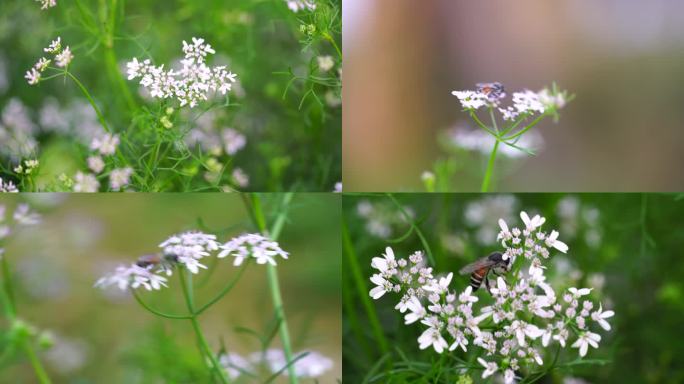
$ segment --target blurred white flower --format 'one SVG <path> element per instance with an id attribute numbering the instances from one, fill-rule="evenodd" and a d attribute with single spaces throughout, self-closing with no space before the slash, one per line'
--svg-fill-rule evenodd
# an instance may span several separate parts
<path id="1" fill-rule="evenodd" d="M 289 9 L 294 12 L 298 12 L 301 10 L 306 10 L 313 11 L 316 9 L 316 5 L 314 1 L 315 0 L 285 0 Z"/>
<path id="2" fill-rule="evenodd" d="M 325 55 L 323 56 L 318 56 L 317 59 L 318 66 L 321 71 L 326 72 L 330 70 L 334 67 L 335 63 L 334 59 L 329 55 Z"/>
<path id="3" fill-rule="evenodd" d="M 19 204 L 15 210 L 13 216 L 14 220 L 19 224 L 24 225 L 35 225 L 41 222 L 41 216 L 38 214 L 30 210 L 29 204 Z"/>
<path id="4" fill-rule="evenodd" d="M 485 369 L 482 374 L 482 378 L 484 379 L 494 374 L 498 369 L 498 367 L 496 363 L 492 362 L 488 362 L 482 358 L 478 357 L 477 359 L 478 361 Z"/>
<path id="5" fill-rule="evenodd" d="M 251 234 L 244 234 L 232 239 L 219 247 L 222 249 L 218 255 L 219 259 L 230 255 L 235 257 L 234 266 L 240 266 L 246 258 L 252 257 L 256 259 L 257 264 L 264 264 L 268 263 L 272 265 L 277 265 L 275 257 L 279 256 L 285 259 L 288 259 L 288 253 L 281 249 L 278 243 L 267 238 L 262 235 L 253 233 Z"/>
<path id="6" fill-rule="evenodd" d="M 100 186 L 99 182 L 93 174 L 85 173 L 78 171 L 74 177 L 75 181 L 73 188 L 73 192 L 80 192 L 93 193 L 98 191 Z"/>
<path id="7" fill-rule="evenodd" d="M 455 147 L 477 152 L 488 155 L 490 154 L 496 141 L 497 140 L 484 130 L 478 129 L 469 129 L 457 127 L 448 131 L 448 136 L 449 144 Z M 544 148 L 544 139 L 537 131 L 532 130 L 519 137 L 514 145 L 520 148 L 524 148 L 530 151 L 538 152 Z M 527 156 L 525 152 L 508 145 L 503 144 L 498 147 L 501 155 L 510 158 L 519 158 Z"/>
<path id="8" fill-rule="evenodd" d="M 55 0 L 34 0 L 37 2 L 41 3 L 41 9 L 44 10 L 48 9 L 49 8 L 54 7 L 57 5 L 57 1 Z"/>
<path id="9" fill-rule="evenodd" d="M 246 137 L 242 134 L 236 130 L 231 128 L 227 128 L 222 131 L 222 137 L 226 154 L 233 156 L 240 150 L 244 148 L 246 144 Z"/>
<path id="10" fill-rule="evenodd" d="M 241 168 L 235 167 L 231 173 L 231 177 L 233 181 L 237 186 L 241 188 L 245 188 L 249 186 L 249 177 Z"/>
<path id="11" fill-rule="evenodd" d="M 234 353 L 224 353 L 219 356 L 219 363 L 226 371 L 231 379 L 235 379 L 244 373 L 253 373 L 253 367 L 249 361 L 238 354 Z"/>
<path id="12" fill-rule="evenodd" d="M 154 290 L 160 290 L 162 286 L 166 288 L 166 278 L 156 274 L 151 271 L 151 267 L 141 267 L 135 264 L 127 266 L 122 265 L 117 267 L 115 271 L 102 277 L 95 282 L 95 287 L 102 288 L 106 288 L 110 286 L 115 286 L 122 290 L 134 289 L 142 287 L 149 291 Z"/>
<path id="13" fill-rule="evenodd" d="M 334 188 L 333 192 L 337 193 L 341 193 L 343 191 L 343 187 L 342 182 L 336 182 L 334 186 Z"/>
<path id="14" fill-rule="evenodd" d="M 131 175 L 133 171 L 131 167 L 124 167 L 126 168 L 116 169 L 112 170 L 109 176 L 110 189 L 117 191 L 124 187 L 128 185 L 130 180 L 129 180 Z"/>
<path id="15" fill-rule="evenodd" d="M 100 154 L 105 155 L 113 155 L 116 151 L 116 149 L 120 141 L 118 135 L 113 135 L 109 133 L 106 133 L 99 138 L 93 138 L 93 139 L 90 145 L 90 149 L 99 151 Z"/>
<path id="16" fill-rule="evenodd" d="M 0 176 L 0 193 L 18 193 L 19 191 L 10 179 L 5 182 Z"/>
<path id="17" fill-rule="evenodd" d="M 306 350 L 293 353 L 293 359 L 306 353 L 306 355 L 296 360 L 293 364 L 295 376 L 302 378 L 314 378 L 322 376 L 326 372 L 331 369 L 334 365 L 333 361 L 327 357 L 316 351 Z M 287 367 L 287 360 L 283 351 L 278 349 L 268 349 L 263 353 L 257 352 L 250 355 L 250 361 L 254 364 L 265 363 L 272 373 L 282 372 L 287 377 L 289 374 L 288 370 L 284 368 Z"/>
<path id="18" fill-rule="evenodd" d="M 101 172 L 105 168 L 105 164 L 103 160 L 100 156 L 89 156 L 87 159 L 88 168 L 97 174 Z"/>
<path id="19" fill-rule="evenodd" d="M 69 46 L 66 46 L 62 51 L 55 56 L 55 63 L 60 67 L 67 67 L 73 59 L 73 55 L 70 50 Z"/>

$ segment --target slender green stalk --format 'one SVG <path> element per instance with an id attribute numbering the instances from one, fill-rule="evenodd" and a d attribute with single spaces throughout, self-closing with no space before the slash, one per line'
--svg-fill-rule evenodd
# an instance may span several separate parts
<path id="1" fill-rule="evenodd" d="M 347 228 L 346 222 L 343 219 L 342 226 L 343 247 L 355 286 L 357 290 L 358 297 L 360 298 L 366 312 L 370 326 L 378 345 L 381 355 L 386 355 L 389 351 L 389 346 L 384 334 L 374 307 L 368 296 L 369 291 L 367 287 L 352 244 Z"/>
<path id="2" fill-rule="evenodd" d="M 69 76 L 77 85 L 81 90 L 95 111 L 101 124 L 107 133 L 111 133 L 111 131 L 105 120 L 103 115 L 99 108 L 94 101 L 94 100 L 90 94 L 84 86 L 74 75 L 67 71 L 64 73 Z"/>
<path id="3" fill-rule="evenodd" d="M 288 377 L 291 384 L 297 384 L 298 380 L 294 370 L 293 356 L 290 337 L 282 299 L 276 267 L 270 264 L 267 265 L 267 277 L 272 300 L 277 318 L 279 322 L 279 332 L 284 352 L 287 362 Z M 247 205 L 248 211 L 251 207 L 251 216 L 261 233 L 268 234 L 265 217 L 262 208 L 259 196 L 256 194 L 252 194 L 251 203 Z M 276 242 L 281 231 L 287 216 L 287 210 L 293 195 L 291 192 L 284 195 L 277 218 L 274 223 L 269 237 Z M 250 202 L 249 197 L 244 202 Z"/>
<path id="4" fill-rule="evenodd" d="M 344 58 L 341 50 L 336 43 L 334 38 L 328 33 L 324 33 L 323 35 L 326 40 L 328 40 L 335 49 L 340 59 Z"/>
<path id="5" fill-rule="evenodd" d="M 2 274 L 3 284 L 3 291 L 5 310 L 7 317 L 12 321 L 16 316 L 16 306 L 14 296 L 13 287 L 11 279 L 11 274 L 8 263 L 4 254 L 0 256 L 0 269 Z"/>
<path id="6" fill-rule="evenodd" d="M 221 299 L 232 289 L 239 280 L 242 275 L 247 268 L 250 263 L 250 260 L 247 260 L 234 278 L 213 298 L 204 305 L 195 311 L 195 315 L 199 315 Z"/>
<path id="7" fill-rule="evenodd" d="M 136 107 L 133 97 L 123 78 L 118 66 L 116 55 L 114 49 L 114 36 L 116 28 L 116 21 L 117 4 L 118 0 L 111 0 L 108 7 L 105 0 L 99 0 L 100 21 L 103 29 L 103 44 L 105 51 L 105 61 L 111 82 L 120 89 L 120 93 L 123 95 L 129 110 L 133 111 Z"/>
<path id="8" fill-rule="evenodd" d="M 51 384 L 51 381 L 41 362 L 32 347 L 29 341 L 25 341 L 24 349 L 30 361 L 36 375 L 38 379 L 41 384 Z"/>
<path id="9" fill-rule="evenodd" d="M 165 313 L 155 309 L 146 304 L 138 294 L 136 290 L 131 290 L 133 296 L 138 303 L 147 310 L 152 313 L 158 316 L 171 319 L 190 319 L 193 317 L 190 315 L 178 315 Z"/>
<path id="10" fill-rule="evenodd" d="M 211 349 L 200 327 L 194 308 L 194 297 L 192 289 L 192 283 L 190 274 L 186 279 L 185 274 L 190 272 L 181 269 L 178 274 L 181 282 L 182 289 L 188 310 L 191 314 L 190 319 L 200 347 L 200 351 L 203 356 L 209 359 L 211 365 L 209 368 L 213 370 L 219 377 L 222 383 L 226 384 L 231 382 L 227 375 L 226 371 L 222 368 Z"/>
<path id="11" fill-rule="evenodd" d="M 500 141 L 499 143 L 498 139 L 495 143 L 491 153 L 489 159 L 486 171 L 481 188 L 481 192 L 488 192 L 495 162 L 497 152 Z"/>

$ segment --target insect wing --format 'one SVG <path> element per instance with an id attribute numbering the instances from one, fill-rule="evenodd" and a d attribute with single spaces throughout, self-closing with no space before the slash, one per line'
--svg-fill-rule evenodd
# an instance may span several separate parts
<path id="1" fill-rule="evenodd" d="M 470 264 L 466 265 L 466 266 L 459 270 L 459 274 L 464 275 L 470 274 L 474 272 L 483 268 L 488 268 L 497 263 L 489 259 L 489 257 L 483 257 Z"/>

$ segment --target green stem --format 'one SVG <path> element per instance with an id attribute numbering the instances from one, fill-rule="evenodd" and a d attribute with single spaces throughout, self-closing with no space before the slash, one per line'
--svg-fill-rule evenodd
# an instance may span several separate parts
<path id="1" fill-rule="evenodd" d="M 64 73 L 69 76 L 77 85 L 81 90 L 85 96 L 88 100 L 95 111 L 101 124 L 107 133 L 111 133 L 111 131 L 105 120 L 103 115 L 99 108 L 94 101 L 94 100 L 90 94 L 84 86 L 74 75 L 67 71 Z"/>
<path id="2" fill-rule="evenodd" d="M 494 146 L 490 155 L 486 171 L 481 188 L 481 192 L 488 192 L 492 175 L 499 143 L 499 140 L 496 140 Z"/>
<path id="3" fill-rule="evenodd" d="M 542 114 L 535 119 L 528 125 L 527 126 L 516 133 L 510 136 L 502 138 L 502 140 L 506 141 L 510 141 L 520 136 L 525 133 L 540 122 L 545 116 L 546 118 L 546 114 Z"/>
<path id="4" fill-rule="evenodd" d="M 51 381 L 48 375 L 38 357 L 32 347 L 28 341 L 26 341 L 24 347 L 26 353 L 30 361 L 33 368 L 38 379 L 41 384 L 50 384 Z"/>
<path id="5" fill-rule="evenodd" d="M 341 50 L 336 43 L 334 38 L 328 33 L 327 32 L 323 34 L 324 38 L 330 42 L 335 49 L 340 59 L 344 58 Z"/>
<path id="6" fill-rule="evenodd" d="M 11 274 L 8 262 L 7 262 L 5 253 L 0 256 L 0 266 L 2 275 L 3 283 L 3 291 L 5 310 L 7 317 L 11 320 L 16 317 L 16 306 L 14 296 L 13 287 L 11 279 Z"/>
<path id="7" fill-rule="evenodd" d="M 282 299 L 276 267 L 270 264 L 267 265 L 267 276 L 270 292 L 279 326 L 279 332 L 286 360 L 289 382 L 292 384 L 297 384 L 298 380 L 294 370 L 293 356 L 290 337 Z M 268 234 L 265 217 L 262 208 L 260 199 L 257 194 L 252 194 L 251 203 L 247 208 L 251 208 L 252 218 L 260 232 L 264 234 Z M 276 241 L 281 231 L 287 216 L 287 210 L 293 195 L 290 191 L 283 198 L 279 213 L 273 225 L 270 235 L 271 240 Z M 248 202 L 249 198 L 244 201 Z"/>
<path id="8" fill-rule="evenodd" d="M 199 315 L 202 313 L 226 295 L 234 286 L 237 283 L 249 264 L 250 264 L 249 258 L 243 265 L 234 278 L 213 298 L 204 305 L 195 311 L 195 315 Z"/>
<path id="9" fill-rule="evenodd" d="M 226 384 L 230 382 L 226 372 L 220 365 L 215 355 L 212 351 L 200 327 L 194 308 L 194 296 L 192 290 L 192 283 L 190 274 L 186 280 L 185 274 L 190 272 L 183 270 L 179 270 L 178 273 L 181 283 L 182 289 L 188 310 L 191 314 L 190 319 L 199 344 L 200 351 L 202 355 L 210 360 L 210 364 L 209 368 L 215 372 L 219 377 L 222 383 Z"/>
<path id="10" fill-rule="evenodd" d="M 180 315 L 168 314 L 157 310 L 153 308 L 146 304 L 138 294 L 136 290 L 131 290 L 133 296 L 138 303 L 147 310 L 152 313 L 158 316 L 171 319 L 191 319 L 192 316 L 188 315 Z"/>

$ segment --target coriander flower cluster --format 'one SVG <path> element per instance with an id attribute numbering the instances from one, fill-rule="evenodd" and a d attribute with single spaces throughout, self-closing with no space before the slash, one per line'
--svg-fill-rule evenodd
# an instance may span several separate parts
<path id="1" fill-rule="evenodd" d="M 417 340 L 420 349 L 432 348 L 438 353 L 476 347 L 480 352 L 479 363 L 484 367 L 483 378 L 501 372 L 505 383 L 514 383 L 518 374 L 529 371 L 544 364 L 545 348 L 554 342 L 560 348 L 576 348 L 581 358 L 587 355 L 589 347 L 598 348 L 601 337 L 596 331 L 597 327 L 607 331 L 611 329 L 608 319 L 615 313 L 589 300 L 593 288 L 578 288 L 556 289 L 546 281 L 545 268 L 541 264 L 553 250 L 565 253 L 569 248 L 559 240 L 557 231 L 545 232 L 541 229 L 546 219 L 538 215 L 531 218 L 524 212 L 520 213 L 525 227 L 509 229 L 504 221 L 500 219 L 501 230 L 497 238 L 505 249 L 504 258 L 510 259 L 509 272 L 496 278 L 489 290 L 491 296 L 477 296 L 470 285 L 462 291 L 449 289 L 454 273 L 438 278 L 434 276 L 432 268 L 426 266 L 423 252 L 417 252 L 406 258 L 396 258 L 392 249 L 388 247 L 383 255 L 372 259 L 371 266 L 377 271 L 370 279 L 375 286 L 369 293 L 372 298 L 379 299 L 387 293 L 396 293 L 401 296 L 395 308 L 404 315 L 405 324 L 419 324 L 424 330 Z M 529 261 L 527 268 L 521 267 Z"/>
<path id="2" fill-rule="evenodd" d="M 46 48 L 44 48 L 44 52 L 51 54 L 54 58 L 50 59 L 45 57 L 41 57 L 32 68 L 27 71 L 25 77 L 27 81 L 30 85 L 34 85 L 40 82 L 42 74 L 49 66 L 53 60 L 58 67 L 67 68 L 73 58 L 73 54 L 68 46 L 62 48 L 61 37 L 57 37 L 57 39 L 52 41 L 50 45 Z"/>
<path id="3" fill-rule="evenodd" d="M 216 53 L 209 44 L 204 44 L 204 39 L 192 37 L 192 44 L 182 41 L 185 57 L 181 60 L 182 68 L 178 70 L 171 69 L 165 70 L 164 65 L 156 66 L 152 65 L 150 60 L 146 59 L 141 62 L 136 58 L 127 63 L 128 80 L 140 79 L 140 83 L 143 87 L 148 88 L 152 97 L 165 99 L 174 97 L 179 101 L 181 106 L 188 105 L 192 108 L 203 100 L 207 100 L 209 91 L 219 92 L 224 95 L 228 92 L 236 81 L 237 75 L 227 70 L 225 66 L 208 67 L 205 62 L 208 55 Z"/>
<path id="4" fill-rule="evenodd" d="M 11 180 L 7 180 L 5 183 L 1 177 L 0 180 L 0 193 L 18 193 L 19 191 L 17 187 Z"/>
<path id="5" fill-rule="evenodd" d="M 289 373 L 288 370 L 283 368 L 287 367 L 287 360 L 283 351 L 279 349 L 269 349 L 263 352 L 255 352 L 245 357 L 235 353 L 224 353 L 219 356 L 219 362 L 226 371 L 231 379 L 235 379 L 244 374 L 254 376 L 258 370 L 258 366 L 265 365 L 272 374 L 282 372 L 286 377 Z M 306 353 L 306 355 L 296 360 L 293 364 L 295 375 L 300 378 L 314 378 L 319 377 L 332 368 L 334 364 L 332 360 L 318 352 L 314 351 L 302 351 L 293 354 L 295 357 Z"/>
<path id="6" fill-rule="evenodd" d="M 316 10 L 316 5 L 314 0 L 285 0 L 289 9 L 293 12 L 297 12 L 305 10 L 312 11 Z"/>
<path id="7" fill-rule="evenodd" d="M 37 2 L 41 3 L 41 10 L 45 10 L 49 8 L 55 7 L 57 5 L 57 1 L 55 0 L 34 0 Z"/>
<path id="8" fill-rule="evenodd" d="M 274 256 L 279 255 L 286 259 L 288 254 L 279 247 L 278 243 L 258 234 L 246 234 L 230 240 L 223 245 L 218 242 L 215 235 L 196 231 L 191 231 L 173 235 L 158 245 L 160 249 L 158 254 L 142 256 L 134 263 L 117 267 L 115 271 L 102 277 L 95 283 L 95 287 L 117 286 L 120 290 L 135 289 L 142 287 L 148 290 L 158 290 L 166 286 L 167 277 L 172 275 L 175 266 L 181 266 L 194 274 L 199 273 L 200 269 L 208 269 L 201 261 L 208 257 L 214 257 L 223 258 L 227 256 L 235 256 L 235 265 L 240 265 L 247 258 L 254 257 L 258 265 L 268 262 L 275 265 Z"/>
<path id="9" fill-rule="evenodd" d="M 468 111 L 474 111 L 484 107 L 498 110 L 504 120 L 511 120 L 523 119 L 530 116 L 539 115 L 553 112 L 564 107 L 568 100 L 567 92 L 545 88 L 537 92 L 527 90 L 512 93 L 512 105 L 508 106 L 502 106 L 501 103 L 507 96 L 501 83 L 495 82 L 493 83 L 478 83 L 475 90 L 467 90 L 453 91 L 452 94 L 458 98 L 463 108 Z"/>
<path id="10" fill-rule="evenodd" d="M 96 176 L 105 170 L 105 162 L 103 158 L 114 155 L 120 142 L 119 136 L 114 134 L 106 133 L 93 138 L 90 145 L 90 149 L 94 151 L 86 160 L 88 168 L 93 173 L 85 173 L 79 170 L 76 174 L 74 180 L 70 181 L 74 192 L 86 192 L 93 193 L 98 191 L 100 187 L 100 183 Z M 109 173 L 109 186 L 111 190 L 118 191 L 127 186 L 133 173 L 133 169 L 128 167 L 112 169 Z"/>

